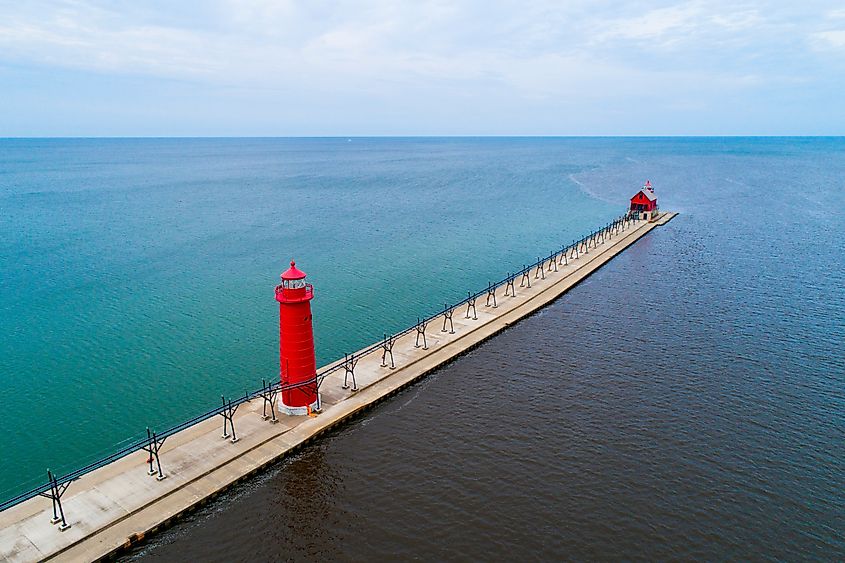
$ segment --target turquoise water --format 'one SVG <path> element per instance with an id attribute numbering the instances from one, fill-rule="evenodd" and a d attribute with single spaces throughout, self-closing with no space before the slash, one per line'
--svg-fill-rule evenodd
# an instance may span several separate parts
<path id="1" fill-rule="evenodd" d="M 315 285 L 314 311 L 318 366 L 361 347 L 455 301 L 618 215 L 644 178 L 639 174 L 612 180 L 618 191 L 604 198 L 590 195 L 604 186 L 579 182 L 579 175 L 624 164 L 636 140 L 511 139 L 210 139 L 0 140 L 0 394 L 4 431 L 0 435 L 4 471 L 0 471 L 0 498 L 42 481 L 47 467 L 61 473 L 78 467 L 143 434 L 145 427 L 164 428 L 216 405 L 221 394 L 232 395 L 259 387 L 262 378 L 277 378 L 277 306 L 272 293 L 279 274 L 293 257 Z"/>

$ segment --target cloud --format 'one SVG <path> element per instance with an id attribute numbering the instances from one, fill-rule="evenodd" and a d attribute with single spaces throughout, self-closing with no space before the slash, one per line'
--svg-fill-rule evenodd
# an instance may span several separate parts
<path id="1" fill-rule="evenodd" d="M 664 43 L 670 43 L 674 42 L 691 30 L 695 29 L 702 9 L 696 3 L 687 5 L 656 9 L 634 17 L 612 19 L 598 24 L 595 31 L 595 41 L 600 42 L 614 41 L 620 39 L 645 41 L 649 42 L 659 40 Z"/>
<path id="2" fill-rule="evenodd" d="M 823 50 L 836 50 L 845 49 L 845 29 L 841 29 L 837 30 L 830 30 L 817 32 L 810 35 L 810 42 L 816 49 Z"/>
<path id="3" fill-rule="evenodd" d="M 654 49 L 663 49 L 676 47 L 682 44 L 691 44 L 703 39 L 710 40 L 718 36 L 731 36 L 760 24 L 762 20 L 757 10 L 752 8 L 739 8 L 729 7 L 720 9 L 712 4 L 705 4 L 697 1 L 672 6 L 653 9 L 639 15 L 614 18 L 597 22 L 593 30 L 593 43 L 602 43 L 635 42 L 642 46 Z"/>
<path id="4" fill-rule="evenodd" d="M 845 20 L 845 9 L 839 8 L 825 12 L 822 26 L 827 28 L 813 32 L 808 35 L 808 42 L 815 51 L 823 53 L 828 52 L 832 52 L 838 55 L 840 51 L 845 50 L 845 29 L 841 28 L 842 24 L 842 20 Z M 838 28 L 830 29 L 830 26 L 841 26 Z"/>
<path id="5" fill-rule="evenodd" d="M 128 76 L 154 88 L 171 80 L 191 84 L 199 95 L 224 97 L 236 91 L 239 103 L 272 99 L 274 107 L 286 104 L 317 115 L 332 103 L 377 114 L 382 107 L 424 107 L 430 120 L 443 107 L 490 107 L 490 113 L 516 115 L 534 108 L 547 114 L 567 106 L 598 112 L 600 104 L 622 107 L 719 107 L 731 96 L 767 96 L 792 84 L 814 85 L 834 62 L 817 63 L 844 46 L 838 20 L 844 12 L 832 1 L 828 9 L 805 10 L 798 6 L 773 6 L 762 1 L 696 0 L 673 3 L 657 0 L 633 3 L 610 0 L 535 1 L 523 4 L 504 0 L 359 0 L 216 0 L 155 1 L 60 0 L 12 3 L 0 1 L 0 65 L 76 73 L 83 81 L 87 72 L 118 81 Z"/>
<path id="6" fill-rule="evenodd" d="M 32 14 L 13 14 L 0 20 L 0 46 L 5 60 L 18 63 L 27 61 L 61 67 L 105 71 L 130 72 L 159 75 L 208 74 L 219 68 L 219 58 L 209 56 L 208 37 L 194 31 L 173 27 L 149 25 L 143 23 L 127 24 L 120 20 L 119 15 L 82 3 L 65 6 L 61 4 L 53 10 L 47 10 L 44 15 Z"/>
<path id="7" fill-rule="evenodd" d="M 52 2 L 38 9 L 8 8 L 0 28 L 0 60 L 23 61 L 108 72 L 203 78 L 220 82 L 256 81 L 264 85 L 275 84 L 279 75 L 311 77 L 336 73 L 371 77 L 386 73 L 403 74 L 408 79 L 423 76 L 447 79 L 471 76 L 514 76 L 537 72 L 534 84 L 542 80 L 543 68 L 572 68 L 572 61 L 605 62 L 608 67 L 620 67 L 621 60 L 614 61 L 613 49 L 630 51 L 632 42 L 645 50 L 685 45 L 717 32 L 727 35 L 751 28 L 759 18 L 755 9 L 718 9 L 694 2 L 650 10 L 626 17 L 607 17 L 615 6 L 584 2 L 536 3 L 521 9 L 495 4 L 464 2 L 392 2 L 334 3 L 255 0 L 226 0 L 205 11 L 199 25 L 161 5 L 124 12 L 103 2 Z"/>

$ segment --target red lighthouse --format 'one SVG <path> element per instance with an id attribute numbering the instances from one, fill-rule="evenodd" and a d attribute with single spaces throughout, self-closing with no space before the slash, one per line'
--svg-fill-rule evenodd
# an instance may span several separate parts
<path id="1" fill-rule="evenodd" d="M 314 380 L 316 371 L 315 353 L 310 302 L 313 297 L 313 286 L 305 282 L 306 274 L 297 268 L 292 260 L 289 269 L 281 274 L 282 283 L 275 288 L 275 296 L 280 305 L 280 373 L 282 385 L 304 383 L 301 387 L 282 391 L 279 410 L 290 415 L 308 415 L 308 408 L 317 408 L 318 404 L 317 386 Z"/>

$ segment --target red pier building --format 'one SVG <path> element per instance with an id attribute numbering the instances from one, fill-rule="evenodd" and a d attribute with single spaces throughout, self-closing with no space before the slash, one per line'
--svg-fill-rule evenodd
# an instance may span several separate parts
<path id="1" fill-rule="evenodd" d="M 289 415 L 307 415 L 310 409 L 316 409 L 319 405 L 318 391 L 315 379 L 316 369 L 315 352 L 310 302 L 314 294 L 312 285 L 305 282 L 306 274 L 296 267 L 295 261 L 291 261 L 289 269 L 281 274 L 282 283 L 275 288 L 275 298 L 279 302 L 280 312 L 280 376 L 282 385 L 302 384 L 292 389 L 282 390 L 279 405 L 279 411 Z"/>
<path id="2" fill-rule="evenodd" d="M 647 180 L 644 186 L 636 195 L 632 197 L 630 206 L 629 215 L 634 218 L 652 221 L 656 220 L 658 213 L 658 206 L 657 199 L 650 181 Z"/>

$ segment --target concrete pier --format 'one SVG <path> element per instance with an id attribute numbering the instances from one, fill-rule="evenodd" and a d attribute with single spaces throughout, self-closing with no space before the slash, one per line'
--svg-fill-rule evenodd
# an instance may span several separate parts
<path id="1" fill-rule="evenodd" d="M 359 390 L 343 389 L 344 370 L 338 370 L 326 377 L 321 387 L 323 411 L 315 417 L 280 417 L 276 425 L 263 420 L 261 399 L 241 406 L 233 417 L 239 440 L 235 443 L 221 437 L 222 419 L 217 417 L 196 424 L 168 438 L 160 452 L 166 480 L 159 480 L 147 474 L 146 453 L 137 452 L 96 470 L 73 482 L 61 500 L 70 528 L 63 532 L 50 522 L 52 511 L 50 499 L 36 497 L 0 513 L 0 558 L 13 561 L 55 560 L 89 561 L 107 557 L 167 525 L 235 483 L 246 478 L 352 416 L 405 387 L 446 362 L 556 299 L 645 234 L 674 218 L 675 213 L 662 213 L 656 221 L 635 223 L 554 271 L 544 271 L 544 279 L 530 272 L 531 288 L 521 287 L 519 275 L 515 281 L 515 296 L 504 296 L 503 286 L 496 293 L 498 308 L 486 307 L 482 296 L 476 304 L 476 319 L 466 317 L 466 306 L 453 312 L 454 333 L 441 331 L 443 315 L 430 323 L 426 331 L 428 350 L 415 346 L 415 331 L 398 338 L 392 348 L 396 368 L 382 367 L 380 352 L 362 356 L 354 371 Z"/>

